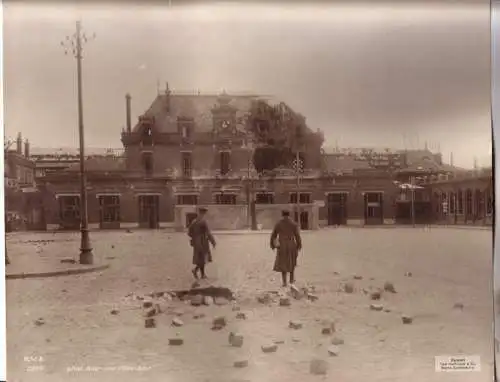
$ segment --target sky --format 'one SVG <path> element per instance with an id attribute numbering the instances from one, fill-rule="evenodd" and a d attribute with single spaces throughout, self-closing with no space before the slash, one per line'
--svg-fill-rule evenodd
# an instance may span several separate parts
<path id="1" fill-rule="evenodd" d="M 423 148 L 426 140 L 431 150 L 440 147 L 446 162 L 452 151 L 455 165 L 471 168 L 477 156 L 479 165 L 490 165 L 491 139 L 490 6 L 488 1 L 460 2 L 399 2 L 348 3 L 338 2 L 298 5 L 270 4 L 198 4 L 182 6 L 136 6 L 132 4 L 117 6 L 92 4 L 86 6 L 36 5 L 19 2 L 7 3 L 4 10 L 4 62 L 5 122 L 6 136 L 13 138 L 19 131 L 37 147 L 77 147 L 76 60 L 65 54 L 59 42 L 74 32 L 75 20 L 80 18 L 88 35 L 97 34 L 84 48 L 83 75 L 84 117 L 86 145 L 92 147 L 121 147 L 120 132 L 125 123 L 125 93 L 131 93 L 133 122 L 146 110 L 156 96 L 159 82 L 163 91 L 166 81 L 174 91 L 229 92 L 246 92 L 276 96 L 306 117 L 310 128 L 323 130 L 326 138 L 325 146 L 362 147 Z"/>

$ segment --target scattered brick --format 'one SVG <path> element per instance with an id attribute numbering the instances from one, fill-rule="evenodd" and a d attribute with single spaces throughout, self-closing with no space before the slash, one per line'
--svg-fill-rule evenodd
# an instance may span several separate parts
<path id="1" fill-rule="evenodd" d="M 239 334 L 230 333 L 229 340 L 230 345 L 234 347 L 242 347 L 243 345 L 244 339 L 243 335 Z"/>
<path id="2" fill-rule="evenodd" d="M 335 345 L 333 345 L 328 348 L 328 352 L 330 356 L 338 356 L 340 352 L 340 349 Z"/>
<path id="3" fill-rule="evenodd" d="M 143 308 L 151 308 L 153 305 L 152 301 L 147 301 L 143 302 Z"/>
<path id="4" fill-rule="evenodd" d="M 154 328 L 156 327 L 156 323 L 154 318 L 147 318 L 145 321 L 145 328 Z"/>
<path id="5" fill-rule="evenodd" d="M 223 328 L 227 325 L 227 321 L 226 318 L 221 316 L 214 319 L 212 325 L 212 330 L 219 330 Z"/>
<path id="6" fill-rule="evenodd" d="M 340 345 L 343 345 L 344 343 L 344 339 L 341 338 L 336 336 L 337 337 L 332 338 L 331 343 L 331 344 L 336 346 Z"/>
<path id="7" fill-rule="evenodd" d="M 263 345 L 261 348 L 264 353 L 273 353 L 277 351 L 278 347 L 278 345 L 274 344 L 269 344 L 267 345 Z"/>
<path id="8" fill-rule="evenodd" d="M 385 282 L 384 285 L 384 290 L 391 293 L 396 293 L 396 290 L 394 286 L 391 282 Z"/>
<path id="9" fill-rule="evenodd" d="M 318 296 L 314 294 L 310 293 L 308 293 L 307 296 L 308 300 L 311 301 L 316 301 L 318 300 Z"/>
<path id="10" fill-rule="evenodd" d="M 184 344 L 184 340 L 181 338 L 173 338 L 169 339 L 169 345 L 172 346 L 180 346 Z"/>
<path id="11" fill-rule="evenodd" d="M 271 303 L 271 296 L 267 293 L 266 293 L 257 297 L 258 302 L 262 304 L 267 304 Z"/>
<path id="12" fill-rule="evenodd" d="M 405 315 L 404 316 L 403 314 L 402 319 L 403 324 L 411 324 L 413 322 L 413 318 L 409 316 Z"/>
<path id="13" fill-rule="evenodd" d="M 370 295 L 371 300 L 380 300 L 382 295 L 383 294 L 379 291 L 375 291 L 377 292 L 372 292 Z"/>
<path id="14" fill-rule="evenodd" d="M 383 306 L 379 304 L 371 304 L 370 306 L 370 310 L 377 311 L 381 311 L 383 310 Z"/>
<path id="15" fill-rule="evenodd" d="M 183 321 L 178 318 L 174 318 L 172 321 L 172 325 L 178 327 L 180 327 L 184 325 Z"/>
<path id="16" fill-rule="evenodd" d="M 354 287 L 352 283 L 348 283 L 344 284 L 343 288 L 344 292 L 350 294 L 354 292 Z"/>
<path id="17" fill-rule="evenodd" d="M 297 330 L 302 328 L 303 326 L 304 325 L 300 322 L 296 321 L 294 321 L 293 320 L 289 322 L 289 328 Z"/>
<path id="18" fill-rule="evenodd" d="M 200 306 L 202 305 L 204 301 L 203 296 L 199 295 L 193 295 L 195 296 L 191 296 L 190 299 L 191 305 L 196 306 Z"/>
<path id="19" fill-rule="evenodd" d="M 155 308 L 151 308 L 145 311 L 145 316 L 148 317 L 152 317 L 156 315 L 157 313 L 156 309 Z"/>
<path id="20" fill-rule="evenodd" d="M 291 303 L 290 299 L 285 297 L 286 298 L 280 298 L 279 305 L 283 307 L 287 307 L 291 305 Z"/>
<path id="21" fill-rule="evenodd" d="M 244 368 L 248 366 L 249 364 L 248 360 L 237 360 L 239 361 L 235 361 L 233 365 L 236 368 Z"/>
<path id="22" fill-rule="evenodd" d="M 326 375 L 328 371 L 328 363 L 324 360 L 317 359 L 313 359 L 310 364 L 310 373 L 314 375 Z"/>
<path id="23" fill-rule="evenodd" d="M 238 312 L 236 316 L 237 319 L 244 320 L 247 318 L 246 314 L 243 312 Z"/>
<path id="24" fill-rule="evenodd" d="M 227 305 L 228 305 L 229 301 L 226 299 L 222 297 L 218 297 L 214 299 L 215 306 L 216 305 L 220 306 Z"/>

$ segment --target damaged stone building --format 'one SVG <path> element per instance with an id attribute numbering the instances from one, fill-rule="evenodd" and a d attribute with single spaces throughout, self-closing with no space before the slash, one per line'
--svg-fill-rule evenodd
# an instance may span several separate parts
<path id="1" fill-rule="evenodd" d="M 121 134 L 124 155 L 97 156 L 86 159 L 89 228 L 112 229 L 127 227 L 184 229 L 195 216 L 198 207 L 205 206 L 209 211 L 208 218 L 213 229 L 245 229 L 253 226 L 264 229 L 272 228 L 284 208 L 291 211 L 303 229 L 317 229 L 321 226 L 379 224 L 395 224 L 402 193 L 395 180 L 407 181 L 409 175 L 403 171 L 419 165 L 419 161 L 433 164 L 425 169 L 426 185 L 415 194 L 429 205 L 426 214 L 428 220 L 437 219 L 438 215 L 432 196 L 436 189 L 432 184 L 441 176 L 454 173 L 454 169 L 443 164 L 440 156 L 426 151 L 423 157 L 411 159 L 407 152 L 397 151 L 376 152 L 368 150 L 354 153 L 326 153 L 323 149 L 323 133 L 306 127 L 305 118 L 285 104 L 269 98 L 252 95 L 230 94 L 171 93 L 168 88 L 157 96 L 149 108 L 132 125 L 131 96 L 126 96 L 126 125 Z M 47 229 L 78 229 L 80 221 L 79 167 L 76 163 L 60 171 L 47 172 L 36 179 L 43 202 L 41 207 Z M 271 155 L 276 146 L 281 147 L 280 155 Z M 264 164 L 273 162 L 267 169 Z"/>

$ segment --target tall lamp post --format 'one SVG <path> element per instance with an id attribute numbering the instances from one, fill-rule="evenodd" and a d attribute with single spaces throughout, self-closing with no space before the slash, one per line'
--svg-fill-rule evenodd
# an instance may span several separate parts
<path id="1" fill-rule="evenodd" d="M 65 40 L 61 42 L 61 46 L 65 49 L 65 54 L 72 54 L 76 59 L 77 67 L 78 119 L 79 143 L 80 181 L 80 219 L 81 241 L 80 256 L 79 260 L 80 264 L 93 264 L 93 254 L 89 234 L 88 226 L 87 203 L 86 176 L 85 169 L 84 134 L 83 111 L 82 78 L 82 58 L 83 44 L 90 40 L 82 30 L 81 21 L 76 21 L 76 32 L 71 36 L 66 36 Z M 96 38 L 94 33 L 92 39 Z"/>
<path id="2" fill-rule="evenodd" d="M 296 148 L 296 152 L 295 159 L 293 164 L 296 175 L 296 206 L 297 216 L 296 221 L 300 230 L 301 226 L 301 222 L 300 215 L 301 211 L 300 200 L 300 174 L 302 170 L 303 165 L 300 156 L 300 143 L 302 138 L 300 129 L 300 125 L 296 127 L 295 135 L 296 143 L 295 141 Z"/>

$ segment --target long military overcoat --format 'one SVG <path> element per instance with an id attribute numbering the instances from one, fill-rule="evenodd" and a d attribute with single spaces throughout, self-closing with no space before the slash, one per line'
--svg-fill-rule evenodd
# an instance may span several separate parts
<path id="1" fill-rule="evenodd" d="M 211 243 L 214 247 L 216 244 L 215 239 L 211 233 L 207 223 L 204 219 L 195 219 L 191 224 L 188 229 L 188 234 L 191 240 L 191 244 L 193 248 L 193 264 L 196 265 L 201 266 L 206 264 L 206 262 L 212 262 L 212 257 L 210 247 Z"/>
<path id="2" fill-rule="evenodd" d="M 293 272 L 297 264 L 298 251 L 302 248 L 301 236 L 297 224 L 289 218 L 282 218 L 275 226 L 271 234 L 270 243 L 271 248 L 277 248 L 276 257 L 273 270 L 277 272 Z"/>

